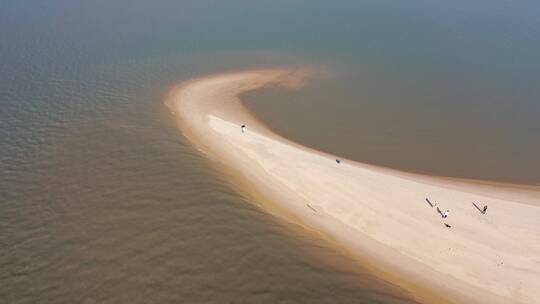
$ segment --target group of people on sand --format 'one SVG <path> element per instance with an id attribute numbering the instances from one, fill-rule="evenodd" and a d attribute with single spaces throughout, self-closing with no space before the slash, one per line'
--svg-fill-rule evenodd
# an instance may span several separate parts
<path id="1" fill-rule="evenodd" d="M 430 206 L 431 208 L 436 207 L 437 212 L 440 214 L 443 219 L 445 219 L 447 218 L 449 214 L 449 210 L 447 210 L 443 213 L 437 205 L 435 202 L 435 204 L 431 202 L 427 197 L 426 200 Z M 483 206 L 483 208 L 481 208 L 473 202 L 472 203 L 476 208 L 478 210 L 483 214 L 484 214 L 487 212 L 488 206 L 486 205 Z M 451 227 L 449 224 L 445 223 L 444 224 L 446 227 L 451 228 Z"/>
<path id="2" fill-rule="evenodd" d="M 436 207 L 437 212 L 440 214 L 443 219 L 444 219 L 448 218 L 449 212 L 449 210 L 442 212 L 435 202 L 435 204 L 431 202 L 427 197 L 426 200 L 431 207 Z M 487 211 L 488 206 L 484 204 L 483 208 L 481 208 L 473 202 L 472 204 L 484 215 Z M 246 126 L 247 125 L 243 124 L 239 127 L 241 128 L 241 132 L 244 133 L 246 132 Z M 341 163 L 341 159 L 335 159 L 336 163 L 339 164 Z M 448 223 L 444 223 L 445 226 L 449 228 L 451 227 Z"/>

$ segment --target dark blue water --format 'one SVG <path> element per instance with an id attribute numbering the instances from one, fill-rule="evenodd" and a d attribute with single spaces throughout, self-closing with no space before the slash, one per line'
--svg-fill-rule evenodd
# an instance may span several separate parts
<path id="1" fill-rule="evenodd" d="M 377 278 L 329 244 L 257 209 L 256 203 L 238 195 L 180 135 L 162 101 L 170 86 L 195 76 L 227 70 L 274 65 L 318 65 L 330 75 L 300 92 L 267 91 L 249 96 L 255 112 L 279 132 L 301 142 L 359 160 L 429 173 L 539 183 L 539 82 L 538 5 L 534 2 L 477 1 L 441 3 L 425 1 L 344 1 L 336 3 L 321 1 L 139 1 L 5 1 L 0 2 L 0 270 L 0 302 L 17 303 L 130 302 L 243 303 L 405 303 L 411 301 L 409 293 Z"/>

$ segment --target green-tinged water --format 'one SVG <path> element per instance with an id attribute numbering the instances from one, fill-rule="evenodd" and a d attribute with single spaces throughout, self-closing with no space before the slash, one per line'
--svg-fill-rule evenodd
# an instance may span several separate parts
<path id="1" fill-rule="evenodd" d="M 295 92 L 265 91 L 248 95 L 250 107 L 279 133 L 318 148 L 363 161 L 430 173 L 539 183 L 538 98 L 539 63 L 534 59 L 538 51 L 538 5 L 533 2 L 515 4 L 481 1 L 447 3 L 376 1 L 345 1 L 337 3 L 318 1 L 125 1 L 6 1 L 0 3 L 0 303 L 404 303 L 413 301 L 408 293 L 375 277 L 323 241 L 261 211 L 254 203 L 234 192 L 180 134 L 162 101 L 169 87 L 191 77 L 228 70 L 277 65 L 317 65 L 326 71 L 326 78 L 314 81 L 307 89 Z"/>

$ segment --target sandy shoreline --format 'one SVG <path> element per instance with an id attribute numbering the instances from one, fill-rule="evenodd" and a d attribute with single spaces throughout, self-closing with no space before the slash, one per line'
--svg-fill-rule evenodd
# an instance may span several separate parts
<path id="1" fill-rule="evenodd" d="M 361 256 L 370 260 L 394 282 L 415 293 L 421 300 L 433 299 L 433 295 L 427 295 L 418 291 L 423 289 L 455 302 L 508 303 L 535 303 L 540 295 L 540 187 L 516 187 L 499 184 L 440 178 L 403 172 L 345 160 L 338 164 L 335 156 L 304 147 L 275 134 L 254 118 L 241 104 L 238 95 L 267 85 L 277 85 L 294 88 L 301 87 L 310 72 L 302 70 L 271 69 L 229 73 L 196 79 L 179 85 L 170 92 L 166 102 L 177 118 L 183 133 L 210 157 L 223 163 L 241 174 L 245 180 L 244 189 L 265 196 L 281 209 L 292 214 L 310 228 L 325 233 Z M 434 207 L 429 207 L 427 197 L 443 211 L 450 209 L 449 217 L 443 220 Z M 471 203 L 489 204 L 489 209 L 483 216 Z M 243 124 L 248 125 L 244 134 L 239 127 Z"/>

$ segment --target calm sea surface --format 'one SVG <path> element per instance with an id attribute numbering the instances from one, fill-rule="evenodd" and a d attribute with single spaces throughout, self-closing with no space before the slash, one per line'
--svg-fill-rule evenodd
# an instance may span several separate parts
<path id="1" fill-rule="evenodd" d="M 179 81 L 214 72 L 271 65 L 319 65 L 328 74 L 301 92 L 267 91 L 248 94 L 249 104 L 258 115 L 281 134 L 314 147 L 362 161 L 411 170 L 440 174 L 540 184 L 540 119 L 540 73 L 539 6 L 535 2 L 469 1 L 436 4 L 431 1 L 268 1 L 144 1 L 140 0 L 86 1 L 5 1 L 0 2 L 0 303 L 408 303 L 413 301 L 405 291 L 376 278 L 324 241 L 260 210 L 255 203 L 235 193 L 181 135 L 162 102 L 167 90 Z"/>

